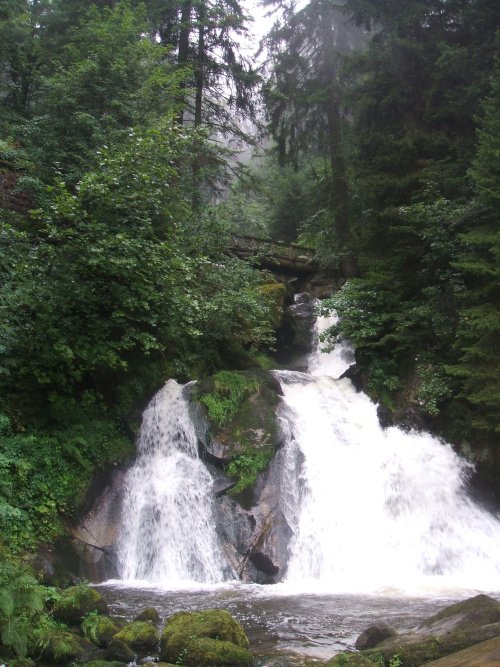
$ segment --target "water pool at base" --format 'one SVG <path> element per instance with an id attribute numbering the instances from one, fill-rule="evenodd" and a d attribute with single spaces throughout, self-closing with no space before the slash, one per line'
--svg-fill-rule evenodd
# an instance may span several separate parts
<path id="1" fill-rule="evenodd" d="M 163 621 L 174 612 L 218 608 L 226 609 L 241 622 L 249 638 L 252 651 L 259 656 L 291 655 L 308 656 L 325 660 L 343 650 L 352 649 L 359 634 L 373 622 L 383 620 L 398 631 L 410 629 L 439 610 L 459 600 L 474 595 L 475 591 L 458 590 L 442 596 L 401 597 L 397 591 L 385 594 L 369 595 L 288 593 L 275 587 L 239 584 L 203 588 L 164 590 L 151 586 L 143 587 L 115 582 L 109 582 L 98 587 L 108 601 L 112 614 L 130 619 L 144 607 L 151 606 L 158 608 Z M 500 599 L 499 594 L 492 596 Z"/>

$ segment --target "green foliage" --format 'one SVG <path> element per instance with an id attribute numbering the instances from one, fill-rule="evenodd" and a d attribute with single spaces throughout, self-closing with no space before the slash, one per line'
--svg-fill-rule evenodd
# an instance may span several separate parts
<path id="1" fill-rule="evenodd" d="M 214 390 L 199 396 L 199 400 L 204 404 L 207 409 L 209 419 L 219 426 L 223 426 L 229 422 L 233 418 L 244 399 L 252 393 L 259 389 L 260 383 L 257 378 L 249 377 L 237 372 L 225 371 L 221 371 L 213 376 L 214 386 Z"/>
<path id="2" fill-rule="evenodd" d="M 237 478 L 237 483 L 230 491 L 233 495 L 241 492 L 255 483 L 259 473 L 266 469 L 274 453 L 274 448 L 255 449 L 248 447 L 245 453 L 234 458 L 226 468 L 226 472 L 229 476 Z"/>
<path id="3" fill-rule="evenodd" d="M 4 415 L 0 415 L 0 527 L 4 544 L 15 552 L 34 546 L 37 540 L 50 542 L 65 532 L 61 517 L 71 514 L 90 480 L 93 470 L 106 464 L 119 461 L 131 453 L 131 444 L 112 420 L 107 421 L 95 413 L 81 410 L 76 422 L 69 427 L 51 433 L 31 432 L 15 432 L 9 419 Z"/>
<path id="4" fill-rule="evenodd" d="M 96 590 L 85 584 L 81 584 L 65 589 L 60 595 L 54 606 L 52 613 L 55 619 L 69 625 L 79 625 L 90 612 L 98 612 L 104 614 L 108 613 L 107 604 L 102 595 Z"/>
<path id="5" fill-rule="evenodd" d="M 106 648 L 113 637 L 119 630 L 118 627 L 110 617 L 101 615 L 98 612 L 94 611 L 87 614 L 82 623 L 81 628 L 84 636 L 90 641 L 100 647 Z"/>
<path id="6" fill-rule="evenodd" d="M 4 560 L 0 560 L 0 640 L 3 645 L 12 649 L 17 657 L 25 658 L 28 652 L 28 647 L 32 639 L 32 634 L 42 618 L 43 604 L 46 598 L 46 590 L 19 564 Z"/>

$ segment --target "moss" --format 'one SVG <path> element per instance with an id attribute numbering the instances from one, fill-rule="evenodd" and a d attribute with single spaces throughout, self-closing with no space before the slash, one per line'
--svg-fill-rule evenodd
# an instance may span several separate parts
<path id="1" fill-rule="evenodd" d="M 245 372 L 233 371 L 221 371 L 210 378 L 209 383 L 205 390 L 202 385 L 194 390 L 194 395 L 207 409 L 209 420 L 220 427 L 228 423 L 235 415 L 244 399 L 260 389 L 260 381 L 254 376 Z"/>
<path id="2" fill-rule="evenodd" d="M 500 621 L 500 603 L 487 595 L 481 594 L 447 607 L 431 617 L 424 623 L 424 626 L 430 626 L 440 621 L 446 620 L 454 616 L 461 617 L 454 627 L 472 627 Z"/>
<path id="3" fill-rule="evenodd" d="M 191 667 L 251 667 L 253 664 L 253 658 L 251 653 L 247 650 L 231 642 L 208 638 L 205 637 L 192 640 L 187 647 L 185 654 L 182 657 L 182 662 Z"/>
<path id="4" fill-rule="evenodd" d="M 377 664 L 362 655 L 362 654 L 350 652 L 343 652 L 334 657 L 326 663 L 326 667 L 373 667 Z"/>
<path id="5" fill-rule="evenodd" d="M 94 614 L 89 614 L 84 620 L 81 627 L 84 635 L 87 639 L 102 648 L 107 647 L 114 636 L 119 630 L 119 628 L 113 620 L 107 616 L 105 616 Z"/>
<path id="6" fill-rule="evenodd" d="M 108 614 L 108 606 L 102 595 L 94 589 L 86 585 L 82 584 L 67 589 L 62 592 L 60 598 L 54 606 L 53 611 L 54 618 L 68 625 L 76 625 L 80 624 L 86 615 L 92 612 L 97 612 L 101 614 Z"/>
<path id="7" fill-rule="evenodd" d="M 160 638 L 157 630 L 153 624 L 149 622 L 139 621 L 135 621 L 128 624 L 115 635 L 114 639 L 124 642 L 128 646 L 135 651 L 142 653 L 148 653 L 156 650 Z"/>
<path id="8" fill-rule="evenodd" d="M 142 610 L 134 619 L 134 621 L 138 621 L 149 622 L 156 626 L 160 623 L 160 617 L 159 613 L 157 609 L 153 607 L 149 607 Z"/>
<path id="9" fill-rule="evenodd" d="M 283 324 L 285 311 L 285 305 L 287 294 L 287 289 L 285 283 L 274 282 L 272 283 L 268 283 L 260 286 L 259 290 L 269 307 L 272 326 L 276 330 Z"/>
<path id="10" fill-rule="evenodd" d="M 124 642 L 114 637 L 111 641 L 106 651 L 105 657 L 109 660 L 121 661 L 127 663 L 127 664 L 134 661 L 136 657 L 136 655 L 128 645 Z"/>
<path id="11" fill-rule="evenodd" d="M 176 663 L 187 650 L 191 642 L 200 638 L 208 638 L 220 641 L 229 642 L 244 649 L 248 649 L 249 643 L 242 627 L 226 610 L 207 610 L 198 612 L 179 612 L 168 619 L 162 634 L 160 648 L 160 658 L 165 661 Z"/>
<path id="12" fill-rule="evenodd" d="M 42 651 L 42 657 L 51 662 L 66 665 L 73 661 L 81 661 L 88 656 L 83 640 L 67 630 L 59 629 L 51 629 L 48 633 L 44 640 L 44 645 Z"/>
<path id="13" fill-rule="evenodd" d="M 128 667 L 128 663 L 116 661 L 96 660 L 91 662 L 86 663 L 81 667 Z"/>

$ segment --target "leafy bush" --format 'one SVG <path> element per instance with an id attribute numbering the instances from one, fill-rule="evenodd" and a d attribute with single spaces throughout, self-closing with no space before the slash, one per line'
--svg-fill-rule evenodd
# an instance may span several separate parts
<path id="1" fill-rule="evenodd" d="M 221 371 L 213 376 L 214 385 L 214 390 L 199 397 L 200 402 L 204 404 L 208 412 L 209 419 L 219 426 L 223 426 L 229 422 L 235 415 L 243 400 L 252 393 L 258 390 L 260 386 L 258 379 L 236 372 L 226 371 Z"/>

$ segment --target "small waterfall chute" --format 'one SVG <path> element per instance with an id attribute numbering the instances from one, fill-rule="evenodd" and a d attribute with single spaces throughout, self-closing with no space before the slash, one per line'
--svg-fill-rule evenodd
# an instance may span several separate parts
<path id="1" fill-rule="evenodd" d="M 224 558 L 214 529 L 212 478 L 198 455 L 196 432 L 189 414 L 188 403 L 184 396 L 183 386 L 170 379 L 152 400 L 144 413 L 137 448 L 137 459 L 127 474 L 122 512 L 122 527 L 119 544 L 119 560 L 122 579 L 161 582 L 178 585 L 184 582 L 213 583 L 221 582 L 225 579 Z"/>

